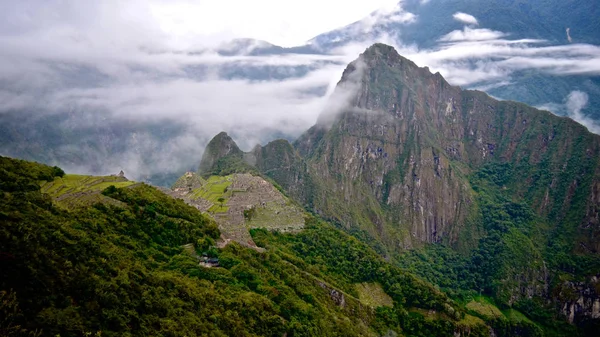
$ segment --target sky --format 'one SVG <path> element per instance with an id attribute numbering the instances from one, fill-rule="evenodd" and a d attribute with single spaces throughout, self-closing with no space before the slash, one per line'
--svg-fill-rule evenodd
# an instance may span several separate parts
<path id="1" fill-rule="evenodd" d="M 398 0 L 345 1 L 341 0 L 317 0 L 295 1 L 261 0 L 250 1 L 236 0 L 209 1 L 205 0 L 106 0 L 102 1 L 60 0 L 8 0 L 0 2 L 0 12 L 3 19 L 0 23 L 0 29 L 4 32 L 19 32 L 40 33 L 45 29 L 60 30 L 65 34 L 69 28 L 75 28 L 99 35 L 111 35 L 112 43 L 133 42 L 127 38 L 145 36 L 149 40 L 163 40 L 170 48 L 193 49 L 199 45 L 213 44 L 237 37 L 261 39 L 286 47 L 300 45 L 319 34 L 348 24 L 361 19 L 376 10 L 392 10 L 398 5 Z"/>
<path id="2" fill-rule="evenodd" d="M 350 42 L 325 54 L 247 55 L 223 56 L 213 50 L 234 38 L 250 37 L 285 46 L 302 44 L 320 33 L 363 19 L 350 33 L 371 33 L 377 23 L 409 25 L 421 19 L 403 10 L 397 1 L 344 1 L 332 0 L 310 1 L 217 1 L 115 0 L 93 1 L 71 0 L 0 0 L 0 117 L 10 116 L 64 116 L 48 127 L 83 131 L 79 144 L 62 144 L 52 151 L 53 162 L 74 173 L 114 173 L 123 169 L 129 177 L 136 178 L 158 172 L 177 172 L 197 167 L 205 144 L 220 131 L 229 132 L 245 151 L 279 137 L 294 139 L 314 124 L 321 113 L 332 104 L 328 100 L 346 65 L 374 42 L 390 43 L 404 56 L 443 75 L 451 84 L 486 89 L 510 83 L 514 72 L 528 68 L 558 75 L 581 74 L 600 74 L 600 47 L 582 44 L 553 46 L 536 39 L 512 40 L 508 33 L 492 30 L 472 14 L 457 12 L 452 16 L 463 28 L 440 35 L 435 48 L 423 49 L 395 40 L 384 34 L 366 34 L 367 38 Z M 569 114 L 595 132 L 600 132 L 599 124 L 584 114 L 591 94 L 574 88 L 571 94 L 544 105 L 548 109 Z M 153 131 L 168 126 L 179 131 L 175 135 L 159 136 Z M 37 130 L 28 130 L 27 139 L 35 139 Z M 10 154 L 11 149 L 0 145 L 0 154 Z M 37 147 L 33 146 L 24 152 L 35 153 Z M 78 162 L 70 158 L 85 158 Z"/>
<path id="3" fill-rule="evenodd" d="M 286 1 L 276 0 L 258 0 L 254 1 L 232 0 L 221 0 L 219 1 L 161 1 L 153 2 L 149 5 L 149 9 L 161 30 L 178 38 L 185 39 L 192 36 L 203 35 L 210 39 L 224 37 L 246 37 L 265 40 L 278 45 L 286 47 L 301 45 L 318 34 L 338 28 L 363 18 L 373 11 L 384 9 L 391 9 L 396 7 L 398 0 L 377 0 L 363 1 L 329 0 Z"/>

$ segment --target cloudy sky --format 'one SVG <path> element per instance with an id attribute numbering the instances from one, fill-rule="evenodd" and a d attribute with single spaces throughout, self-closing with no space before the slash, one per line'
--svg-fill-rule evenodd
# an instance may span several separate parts
<path id="1" fill-rule="evenodd" d="M 260 0 L 253 1 L 233 0 L 208 1 L 204 0 L 130 0 L 126 1 L 116 0 L 95 1 L 79 0 L 11 0 L 0 3 L 0 9 L 3 19 L 0 25 L 4 33 L 20 33 L 39 34 L 48 29 L 46 36 L 53 34 L 69 34 L 78 29 L 107 42 L 132 44 L 134 38 L 140 44 L 153 43 L 163 43 L 175 48 L 190 48 L 238 37 L 261 39 L 283 46 L 297 46 L 319 34 L 348 24 L 361 19 L 376 10 L 390 10 L 396 7 L 398 0 L 347 1 L 341 0 L 317 0 L 295 1 Z"/>
<path id="2" fill-rule="evenodd" d="M 462 25 L 462 29 L 441 34 L 436 48 L 422 49 L 391 38 L 386 33 L 368 34 L 378 25 L 409 25 L 419 21 L 417 16 L 402 10 L 397 1 L 359 1 L 325 0 L 316 1 L 232 0 L 215 1 L 119 0 L 92 1 L 72 0 L 9 0 L 0 3 L 0 118 L 11 114 L 69 114 L 69 120 L 53 127 L 93 127 L 108 121 L 118 121 L 127 125 L 185 125 L 176 137 L 159 138 L 143 128 L 119 139 L 128 150 L 112 155 L 108 144 L 103 155 L 94 156 L 104 165 L 99 172 L 79 163 L 61 161 L 60 152 L 85 151 L 72 144 L 65 144 L 57 150 L 57 164 L 77 172 L 111 173 L 123 169 L 135 178 L 155 172 L 176 172 L 196 166 L 207 141 L 220 131 L 228 131 L 247 150 L 257 143 L 263 143 L 277 137 L 294 138 L 315 123 L 346 64 L 374 42 L 384 42 L 394 45 L 400 53 L 435 72 L 440 71 L 452 84 L 485 88 L 508 84 L 514 71 L 534 69 L 553 74 L 600 74 L 600 47 L 578 44 L 555 46 L 534 39 L 512 40 L 508 33 L 491 30 L 469 13 L 455 12 L 452 18 Z M 214 50 L 230 44 L 231 39 L 247 37 L 264 40 L 286 47 L 300 45 L 320 33 L 346 25 L 360 19 L 352 34 L 368 36 L 323 53 L 251 56 L 243 53 L 231 56 L 218 55 Z M 573 94 L 544 105 L 549 109 L 569 111 L 592 131 L 599 132 L 598 124 L 583 113 L 589 93 L 572 90 Z M 10 153 L 9 149 L 0 147 L 0 153 Z M 245 51 L 249 51 L 255 46 L 251 43 Z M 87 154 L 74 156 L 83 159 Z"/>

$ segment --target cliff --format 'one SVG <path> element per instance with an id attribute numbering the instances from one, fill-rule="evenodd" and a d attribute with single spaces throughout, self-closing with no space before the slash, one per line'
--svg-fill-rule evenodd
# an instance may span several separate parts
<path id="1" fill-rule="evenodd" d="M 367 242 L 382 255 L 392 257 L 408 249 L 428 248 L 430 244 L 442 244 L 467 257 L 472 289 L 482 289 L 505 306 L 512 306 L 533 298 L 551 299 L 567 317 L 575 312 L 573 320 L 594 318 L 596 295 L 583 291 L 581 301 L 550 295 L 560 291 L 563 278 L 575 281 L 579 288 L 590 288 L 588 280 L 600 269 L 600 162 L 600 137 L 591 133 L 574 121 L 512 101 L 499 101 L 482 92 L 466 90 L 451 85 L 438 73 L 434 74 L 400 55 L 390 46 L 375 44 L 348 65 L 329 103 L 316 124 L 291 145 L 287 141 L 279 140 L 242 155 L 243 161 L 276 181 L 290 195 L 314 213 L 337 224 Z"/>

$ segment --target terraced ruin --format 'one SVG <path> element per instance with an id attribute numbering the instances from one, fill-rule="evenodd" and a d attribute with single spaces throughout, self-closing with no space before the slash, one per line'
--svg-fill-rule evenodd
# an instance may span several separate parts
<path id="1" fill-rule="evenodd" d="M 139 183 L 130 181 L 121 174 L 109 176 L 95 176 L 68 174 L 63 177 L 56 177 L 53 181 L 41 182 L 41 191 L 51 196 L 57 205 L 64 208 L 69 209 L 84 205 L 90 205 L 99 202 L 109 203 L 118 205 L 122 202 L 109 198 L 100 193 L 109 186 L 114 186 L 118 188 L 133 186 Z"/>
<path id="2" fill-rule="evenodd" d="M 281 231 L 296 231 L 304 228 L 304 217 L 302 209 L 293 203 L 279 191 L 269 182 L 260 177 L 249 174 L 234 174 L 226 176 L 212 176 L 207 179 L 203 179 L 193 172 L 188 172 L 174 184 L 170 194 L 175 197 L 180 198 L 198 209 L 211 215 L 217 222 L 224 238 L 224 244 L 232 240 L 244 245 L 258 249 L 249 234 L 249 229 L 256 228 L 263 228 Z"/>

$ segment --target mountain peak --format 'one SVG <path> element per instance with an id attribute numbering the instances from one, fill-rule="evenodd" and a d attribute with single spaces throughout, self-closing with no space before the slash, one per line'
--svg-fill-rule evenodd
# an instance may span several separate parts
<path id="1" fill-rule="evenodd" d="M 208 143 L 199 166 L 199 173 L 203 174 L 211 171 L 215 165 L 221 158 L 228 157 L 242 158 L 243 153 L 233 139 L 225 132 L 220 132 Z"/>
<path id="2" fill-rule="evenodd" d="M 394 47 L 377 42 L 368 48 L 354 61 L 350 63 L 344 72 L 334 95 L 330 100 L 332 108 L 325 110 L 319 120 L 327 125 L 337 118 L 341 112 L 354 108 L 373 111 L 388 112 L 398 117 L 404 116 L 408 113 L 412 116 L 413 108 L 409 102 L 415 102 L 440 92 L 451 91 L 450 96 L 461 89 L 449 85 L 439 73 L 432 74 L 427 67 L 420 68 L 412 61 L 400 55 Z"/>
<path id="3" fill-rule="evenodd" d="M 363 55 L 367 56 L 380 55 L 385 55 L 392 54 L 390 55 L 400 56 L 400 54 L 396 51 L 394 47 L 383 43 L 374 43 L 374 44 L 367 48 L 363 54 Z"/>
<path id="4" fill-rule="evenodd" d="M 383 66 L 391 67 L 403 70 L 409 70 L 419 71 L 418 75 L 425 76 L 430 76 L 431 74 L 428 67 L 421 68 L 415 63 L 402 55 L 392 46 L 381 43 L 375 43 L 369 47 L 360 55 L 360 59 L 368 65 L 372 67 Z M 384 62 L 384 64 L 380 64 L 380 62 Z"/>

